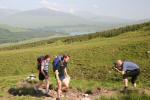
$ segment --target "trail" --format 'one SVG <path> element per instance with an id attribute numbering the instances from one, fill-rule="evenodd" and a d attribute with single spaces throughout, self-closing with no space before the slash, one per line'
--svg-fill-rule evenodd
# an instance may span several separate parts
<path id="1" fill-rule="evenodd" d="M 94 100 L 98 99 L 103 96 L 106 97 L 114 97 L 119 95 L 120 94 L 127 94 L 129 95 L 133 93 L 137 93 L 137 94 L 141 95 L 145 94 L 150 95 L 150 89 L 146 88 L 148 89 L 130 89 L 126 91 L 114 89 L 110 89 L 98 88 L 94 90 L 85 92 L 86 93 L 73 89 L 70 88 L 69 91 L 65 92 L 63 92 L 62 96 L 62 100 Z M 17 87 L 15 88 L 10 88 L 8 91 L 11 96 L 11 97 L 20 96 L 30 96 L 35 98 L 35 100 L 38 98 L 44 98 L 41 100 L 56 100 L 57 96 L 57 92 L 56 89 L 55 89 L 51 87 L 51 89 L 50 93 L 51 97 L 47 97 L 44 95 L 45 91 L 44 87 L 42 87 L 38 90 L 40 90 L 40 93 L 37 94 L 33 88 L 35 84 L 28 83 L 26 82 L 22 82 L 24 83 L 19 83 Z"/>

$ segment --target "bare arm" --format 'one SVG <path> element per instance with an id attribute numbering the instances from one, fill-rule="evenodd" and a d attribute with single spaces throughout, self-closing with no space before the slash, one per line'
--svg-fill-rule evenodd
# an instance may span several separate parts
<path id="1" fill-rule="evenodd" d="M 59 74 L 58 70 L 56 70 L 55 73 L 57 81 L 60 81 L 58 74 Z"/>
<path id="2" fill-rule="evenodd" d="M 46 77 L 46 75 L 44 71 L 44 63 L 42 61 L 41 70 L 42 74 Z"/>
<path id="3" fill-rule="evenodd" d="M 125 74 L 125 71 L 121 71 L 116 68 L 114 69 L 116 70 L 123 75 Z"/>
<path id="4" fill-rule="evenodd" d="M 69 76 L 67 72 L 67 68 L 64 69 L 65 75 L 65 76 Z"/>

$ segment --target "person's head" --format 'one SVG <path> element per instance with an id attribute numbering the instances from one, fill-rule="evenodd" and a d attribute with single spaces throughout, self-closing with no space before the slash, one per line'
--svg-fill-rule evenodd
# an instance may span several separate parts
<path id="1" fill-rule="evenodd" d="M 117 65 L 115 65 L 117 69 L 118 68 L 120 70 L 122 70 L 123 65 L 123 61 L 121 60 L 117 60 L 115 64 Z"/>
<path id="2" fill-rule="evenodd" d="M 69 62 L 70 58 L 70 56 L 68 55 L 63 55 L 63 58 L 64 62 L 67 62 L 65 63 Z"/>
<path id="3" fill-rule="evenodd" d="M 47 61 L 50 61 L 50 57 L 51 59 L 50 55 L 45 55 L 44 59 Z"/>

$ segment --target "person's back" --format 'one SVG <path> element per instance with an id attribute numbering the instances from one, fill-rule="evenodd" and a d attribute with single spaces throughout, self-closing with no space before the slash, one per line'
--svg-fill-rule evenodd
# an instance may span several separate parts
<path id="1" fill-rule="evenodd" d="M 43 60 L 42 62 L 43 68 L 44 66 L 43 70 L 47 72 L 49 72 L 49 66 L 50 62 L 45 60 Z"/>
<path id="2" fill-rule="evenodd" d="M 132 62 L 126 61 L 124 61 L 123 64 L 123 71 L 129 71 L 137 69 L 139 69 L 139 66 L 136 64 Z"/>

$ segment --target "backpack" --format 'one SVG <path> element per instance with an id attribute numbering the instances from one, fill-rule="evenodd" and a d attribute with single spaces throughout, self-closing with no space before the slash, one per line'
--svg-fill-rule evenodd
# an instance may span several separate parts
<path id="1" fill-rule="evenodd" d="M 57 59 L 59 62 L 56 63 L 60 63 L 62 60 L 63 59 L 62 56 L 58 56 L 53 60 L 52 64 L 53 66 L 53 70 L 55 73 L 56 67 L 57 67 L 55 63 Z"/>
<path id="2" fill-rule="evenodd" d="M 40 70 L 41 68 L 41 64 L 44 59 L 44 56 L 41 56 L 37 58 L 37 70 Z"/>

